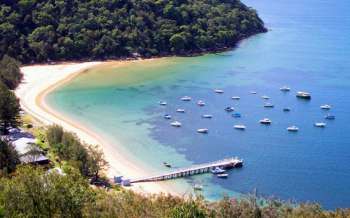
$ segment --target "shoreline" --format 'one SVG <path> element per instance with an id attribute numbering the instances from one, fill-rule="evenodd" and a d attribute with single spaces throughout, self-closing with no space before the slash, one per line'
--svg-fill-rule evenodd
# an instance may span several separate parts
<path id="1" fill-rule="evenodd" d="M 35 65 L 20 67 L 24 77 L 22 82 L 15 92 L 20 101 L 22 109 L 31 115 L 45 125 L 56 124 L 60 125 L 66 130 L 74 133 L 84 142 L 90 144 L 97 144 L 103 150 L 105 157 L 109 164 L 109 168 L 107 172 L 108 178 L 121 174 L 129 178 L 133 178 L 148 175 L 152 173 L 132 162 L 119 151 L 118 147 L 123 146 L 116 142 L 111 143 L 104 139 L 100 136 L 79 123 L 65 117 L 60 113 L 49 106 L 45 101 L 45 97 L 54 90 L 70 81 L 80 74 L 91 68 L 111 61 L 104 62 L 66 62 L 58 64 L 50 65 L 45 64 L 41 65 Z M 175 190 L 171 185 L 155 183 L 142 183 L 131 186 L 131 189 L 142 194 L 151 194 L 162 193 L 183 196 L 181 192 Z M 138 60 L 133 60 L 113 61 L 122 64 L 127 64 L 128 62 L 143 61 L 149 61 L 154 59 Z"/>

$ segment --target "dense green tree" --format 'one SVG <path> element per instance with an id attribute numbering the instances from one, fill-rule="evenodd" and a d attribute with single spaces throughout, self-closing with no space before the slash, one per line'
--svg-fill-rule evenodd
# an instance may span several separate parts
<path id="1" fill-rule="evenodd" d="M 6 175 L 7 175 L 15 170 L 17 164 L 18 165 L 20 163 L 19 158 L 19 156 L 17 152 L 12 144 L 6 141 L 0 140 L 0 177 Z"/>
<path id="2" fill-rule="evenodd" d="M 1 59 L 0 64 L 0 81 L 4 83 L 9 89 L 15 89 L 20 82 L 22 75 L 20 71 L 19 64 L 15 59 L 6 55 Z"/>
<path id="3" fill-rule="evenodd" d="M 251 35 L 265 31 L 264 24 L 253 9 L 247 7 L 238 0 L 112 0 L 108 1 L 84 0 L 13 0 L 13 1 L 0 1 L 0 57 L 7 55 L 14 57 L 23 62 L 57 60 L 88 59 L 126 57 L 136 52 L 143 56 L 180 54 L 184 55 L 205 50 L 219 50 L 229 46 L 234 46 L 238 41 Z"/>
<path id="4" fill-rule="evenodd" d="M 0 132 L 4 134 L 8 134 L 8 127 L 16 127 L 19 123 L 19 115 L 20 107 L 19 102 L 14 93 L 7 88 L 1 81 L 0 84 Z"/>
<path id="5" fill-rule="evenodd" d="M 77 173 L 72 172 L 64 176 L 53 172 L 48 173 L 39 168 L 33 168 L 28 166 L 19 168 L 13 178 L 9 179 L 2 179 L 0 183 L 0 203 L 4 210 L 5 217 L 83 217 L 83 208 L 92 203 L 94 195 L 93 192 L 89 187 L 85 179 L 84 179 Z"/>

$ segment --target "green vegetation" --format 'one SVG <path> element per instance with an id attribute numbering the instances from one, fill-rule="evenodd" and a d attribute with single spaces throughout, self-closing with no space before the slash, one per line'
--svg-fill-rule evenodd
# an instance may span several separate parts
<path id="1" fill-rule="evenodd" d="M 254 10 L 247 7 L 238 0 L 89 0 L 15 0 L 11 1 L 0 1 L 0 57 L 6 54 L 13 57 L 24 63 L 36 61 L 86 59 L 127 57 L 137 53 L 145 57 L 161 55 L 179 54 L 184 55 L 196 52 L 218 50 L 233 46 L 241 39 L 266 30 L 262 21 Z"/>
<path id="2" fill-rule="evenodd" d="M 60 126 L 54 125 L 48 127 L 46 134 L 47 141 L 50 149 L 54 156 L 56 161 L 61 164 L 63 162 L 64 165 L 78 169 L 83 176 L 89 177 L 93 177 L 93 180 L 98 180 L 100 171 L 105 169 L 109 164 L 104 160 L 103 156 L 103 152 L 96 146 L 88 145 L 81 143 L 77 136 L 69 132 L 65 132 Z"/>
<path id="3" fill-rule="evenodd" d="M 7 134 L 8 132 L 8 127 L 16 127 L 19 123 L 19 115 L 20 107 L 19 102 L 14 93 L 7 88 L 1 81 L 0 84 L 0 133 Z"/>
<path id="4" fill-rule="evenodd" d="M 0 64 L 0 81 L 6 85 L 9 89 L 15 89 L 19 84 L 21 80 L 22 76 L 20 72 L 19 64 L 15 59 L 6 55 L 1 59 Z"/>
<path id="5" fill-rule="evenodd" d="M 12 144 L 2 140 L 0 140 L 0 177 L 2 176 L 6 176 L 11 173 L 16 169 L 16 165 L 20 163 L 19 158 L 19 156 L 17 152 Z"/>
<path id="6" fill-rule="evenodd" d="M 305 204 L 294 206 L 290 204 L 274 200 L 266 200 L 265 206 L 258 206 L 256 197 L 252 196 L 240 199 L 239 201 L 227 198 L 227 197 L 217 202 L 207 202 L 201 197 L 185 199 L 167 195 L 155 195 L 145 196 L 124 190 L 118 191 L 101 189 L 97 189 L 89 186 L 85 178 L 79 175 L 79 173 L 73 170 L 69 172 L 65 175 L 61 175 L 54 172 L 48 173 L 40 168 L 28 167 L 20 167 L 12 178 L 4 178 L 0 180 L 0 209 L 5 217 L 39 217 L 43 218 L 50 217 L 120 217 L 137 218 L 141 217 L 154 218 L 158 217 L 171 218 L 202 218 L 206 217 L 219 218 L 259 218 L 263 217 L 270 218 L 283 218 L 287 217 L 294 218 L 317 218 L 350 217 L 350 209 L 331 211 L 325 211 L 319 205 L 311 204 Z"/>

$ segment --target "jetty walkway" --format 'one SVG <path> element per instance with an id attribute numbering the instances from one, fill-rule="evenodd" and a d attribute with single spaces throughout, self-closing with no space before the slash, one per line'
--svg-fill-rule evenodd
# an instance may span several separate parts
<path id="1" fill-rule="evenodd" d="M 231 157 L 233 158 L 229 158 L 213 162 L 195 165 L 185 168 L 180 168 L 176 169 L 173 171 L 158 175 L 142 178 L 134 179 L 130 180 L 130 183 L 149 182 L 168 180 L 177 178 L 182 177 L 192 176 L 193 175 L 206 173 L 215 168 L 218 167 L 225 169 L 229 169 L 242 167 L 243 165 L 243 160 L 236 157 L 235 158 Z"/>

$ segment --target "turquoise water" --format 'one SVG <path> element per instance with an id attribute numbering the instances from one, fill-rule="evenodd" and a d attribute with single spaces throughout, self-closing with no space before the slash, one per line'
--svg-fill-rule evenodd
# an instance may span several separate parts
<path id="1" fill-rule="evenodd" d="M 238 156 L 244 159 L 245 165 L 241 170 L 232 170 L 228 179 L 220 180 L 210 175 L 199 176 L 179 182 L 186 183 L 200 182 L 204 184 L 204 194 L 211 199 L 219 198 L 225 193 L 232 195 L 250 192 L 256 188 L 261 195 L 300 201 L 317 201 L 327 208 L 350 207 L 350 145 L 349 124 L 350 95 L 348 91 L 350 87 L 350 42 L 348 38 L 350 34 L 350 2 L 346 0 L 333 1 L 313 0 L 308 1 L 296 0 L 283 0 L 272 3 L 267 0 L 244 0 L 245 3 L 257 9 L 270 31 L 243 41 L 234 51 L 189 58 L 169 58 L 146 63 L 130 64 L 119 67 L 107 67 L 104 74 L 92 71 L 78 77 L 48 96 L 47 100 L 50 105 L 67 116 L 84 124 L 111 141 L 117 140 L 124 145 L 123 151 L 130 154 L 131 158 L 155 172 L 167 171 L 161 164 L 165 160 L 176 166 L 181 166 L 215 160 L 230 156 Z M 333 106 L 331 113 L 337 116 L 335 121 L 328 121 L 325 129 L 313 128 L 313 122 L 322 121 L 326 113 L 318 107 L 323 104 L 329 104 Z M 161 117 L 166 113 L 171 114 L 184 124 L 182 128 L 174 129 Z M 312 101 L 300 101 L 295 98 L 296 90 L 305 90 L 312 93 Z M 178 99 L 185 95 L 190 95 L 195 100 L 202 99 L 208 104 L 200 109 L 194 102 L 183 102 Z M 233 106 L 243 115 L 237 120 L 223 110 L 226 106 Z M 260 95 L 269 95 L 275 108 L 265 109 Z M 268 127 L 259 125 L 258 120 L 268 116 L 274 123 Z M 297 125 L 300 129 L 299 133 L 290 134 L 285 129 L 290 125 Z M 233 130 L 233 124 L 246 124 L 247 130 L 243 132 Z M 279 88 L 285 84 L 292 88 L 291 93 L 280 93 Z M 196 128 L 209 128 L 209 135 L 196 134 Z M 199 115 L 210 113 L 214 115 L 212 120 L 202 120 Z M 221 96 L 212 92 L 213 88 L 221 88 L 226 91 Z M 186 114 L 177 114 L 173 111 L 180 107 L 186 108 Z M 291 113 L 283 113 L 282 108 L 287 106 L 292 108 Z M 168 105 L 164 107 L 157 105 L 160 100 L 168 101 Z M 230 100 L 233 95 L 241 96 L 241 101 Z M 258 91 L 257 95 L 248 94 L 252 90 Z"/>

